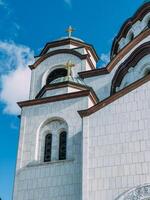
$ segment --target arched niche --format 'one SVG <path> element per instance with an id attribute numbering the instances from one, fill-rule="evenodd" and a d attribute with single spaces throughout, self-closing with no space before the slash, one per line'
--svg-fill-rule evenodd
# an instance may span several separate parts
<path id="1" fill-rule="evenodd" d="M 119 87 L 117 87 L 116 91 L 118 91 L 133 83 L 138 80 L 150 74 L 150 62 L 149 60 L 150 54 L 144 57 L 139 61 L 135 67 L 129 68 L 128 72 L 127 73 L 123 78 Z"/>
<path id="2" fill-rule="evenodd" d="M 124 63 L 120 65 L 113 78 L 111 88 L 111 95 L 124 88 L 134 82 L 142 78 L 150 73 L 149 71 L 150 69 L 150 63 L 149 59 L 150 55 L 150 42 L 147 42 L 136 49 Z"/>
<path id="3" fill-rule="evenodd" d="M 62 131 L 65 131 L 68 135 L 68 126 L 67 122 L 64 119 L 57 117 L 53 118 L 48 119 L 42 123 L 41 124 L 37 132 L 36 151 L 35 159 L 40 162 L 44 162 L 44 158 L 45 142 L 45 138 L 48 134 L 52 134 L 52 146 L 51 157 L 51 161 L 54 161 L 59 159 L 59 136 Z"/>
<path id="4" fill-rule="evenodd" d="M 126 34 L 126 35 L 119 40 L 116 44 L 116 46 L 114 50 L 114 54 L 117 55 L 118 52 L 122 49 L 129 43 L 133 41 L 135 36 L 134 33 L 133 29 L 132 31 L 132 25 L 130 29 Z"/>
<path id="5" fill-rule="evenodd" d="M 116 52 L 118 52 L 126 45 L 122 45 L 120 49 L 118 46 L 122 38 L 126 38 L 127 34 L 132 28 L 133 27 L 135 28 L 136 23 L 139 21 L 139 27 L 138 36 L 147 26 L 150 14 L 150 4 L 148 3 L 149 4 L 145 4 L 140 7 L 133 16 L 126 20 L 124 24 L 122 26 L 118 34 L 115 38 L 112 45 L 111 52 L 111 57 L 112 59 L 115 54 L 116 56 Z M 136 37 L 137 35 L 134 30 L 133 32 Z"/>
<path id="6" fill-rule="evenodd" d="M 145 185 L 141 185 L 131 189 L 125 192 L 115 199 L 116 200 L 150 200 L 150 184 L 143 184 Z"/>

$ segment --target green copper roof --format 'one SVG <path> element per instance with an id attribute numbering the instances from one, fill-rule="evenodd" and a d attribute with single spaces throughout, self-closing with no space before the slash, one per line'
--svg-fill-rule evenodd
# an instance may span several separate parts
<path id="1" fill-rule="evenodd" d="M 76 77 L 68 76 L 70 77 L 67 76 L 65 77 L 58 78 L 54 80 L 49 84 L 52 84 L 66 82 L 67 81 L 76 83 L 86 86 L 85 82 L 81 79 Z"/>

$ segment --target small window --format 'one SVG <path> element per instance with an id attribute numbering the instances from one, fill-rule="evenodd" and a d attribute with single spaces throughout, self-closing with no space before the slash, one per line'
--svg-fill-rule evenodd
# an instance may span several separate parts
<path id="1" fill-rule="evenodd" d="M 59 137 L 59 160 L 65 160 L 66 158 L 66 152 L 67 146 L 66 148 L 67 142 L 67 133 L 66 132 L 62 132 Z"/>
<path id="2" fill-rule="evenodd" d="M 48 134 L 47 136 L 46 134 L 45 141 L 45 147 L 44 158 L 44 162 L 48 162 L 51 161 L 51 155 L 52 141 L 52 134 Z"/>
<path id="3" fill-rule="evenodd" d="M 47 80 L 47 82 L 45 83 L 49 84 L 54 80 L 58 78 L 64 77 L 67 76 L 67 69 L 62 68 L 58 68 L 60 69 L 57 69 L 51 72 L 48 77 Z"/>

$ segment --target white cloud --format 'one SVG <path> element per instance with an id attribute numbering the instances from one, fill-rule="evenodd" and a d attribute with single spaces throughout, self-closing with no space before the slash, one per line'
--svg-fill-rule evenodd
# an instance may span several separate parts
<path id="1" fill-rule="evenodd" d="M 28 99 L 30 82 L 30 76 L 31 78 L 30 70 L 28 67 L 29 64 L 33 63 L 33 53 L 30 48 L 22 45 L 18 45 L 12 42 L 4 42 L 0 41 L 0 80 L 1 84 L 0 97 L 0 101 L 4 103 L 5 107 L 4 112 L 10 114 L 18 114 L 20 110 L 19 109 L 16 103 L 17 102 L 23 100 Z"/>
<path id="2" fill-rule="evenodd" d="M 101 64 L 102 62 L 102 67 L 105 67 L 110 61 L 110 53 L 105 53 L 107 54 L 103 53 L 100 55 Z"/>
<path id="3" fill-rule="evenodd" d="M 70 7 L 72 7 L 72 0 L 64 0 L 65 3 Z"/>

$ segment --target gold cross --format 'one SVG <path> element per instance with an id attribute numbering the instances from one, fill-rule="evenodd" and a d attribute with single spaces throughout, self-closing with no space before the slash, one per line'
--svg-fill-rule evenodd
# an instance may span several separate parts
<path id="1" fill-rule="evenodd" d="M 71 38 L 72 34 L 72 33 L 76 30 L 71 27 L 73 26 L 69 26 L 69 28 L 65 31 L 68 33 L 68 37 Z"/>
<path id="2" fill-rule="evenodd" d="M 68 77 L 72 75 L 72 67 L 76 66 L 70 61 L 72 60 L 69 60 L 65 65 L 65 66 L 67 69 L 67 75 Z"/>

